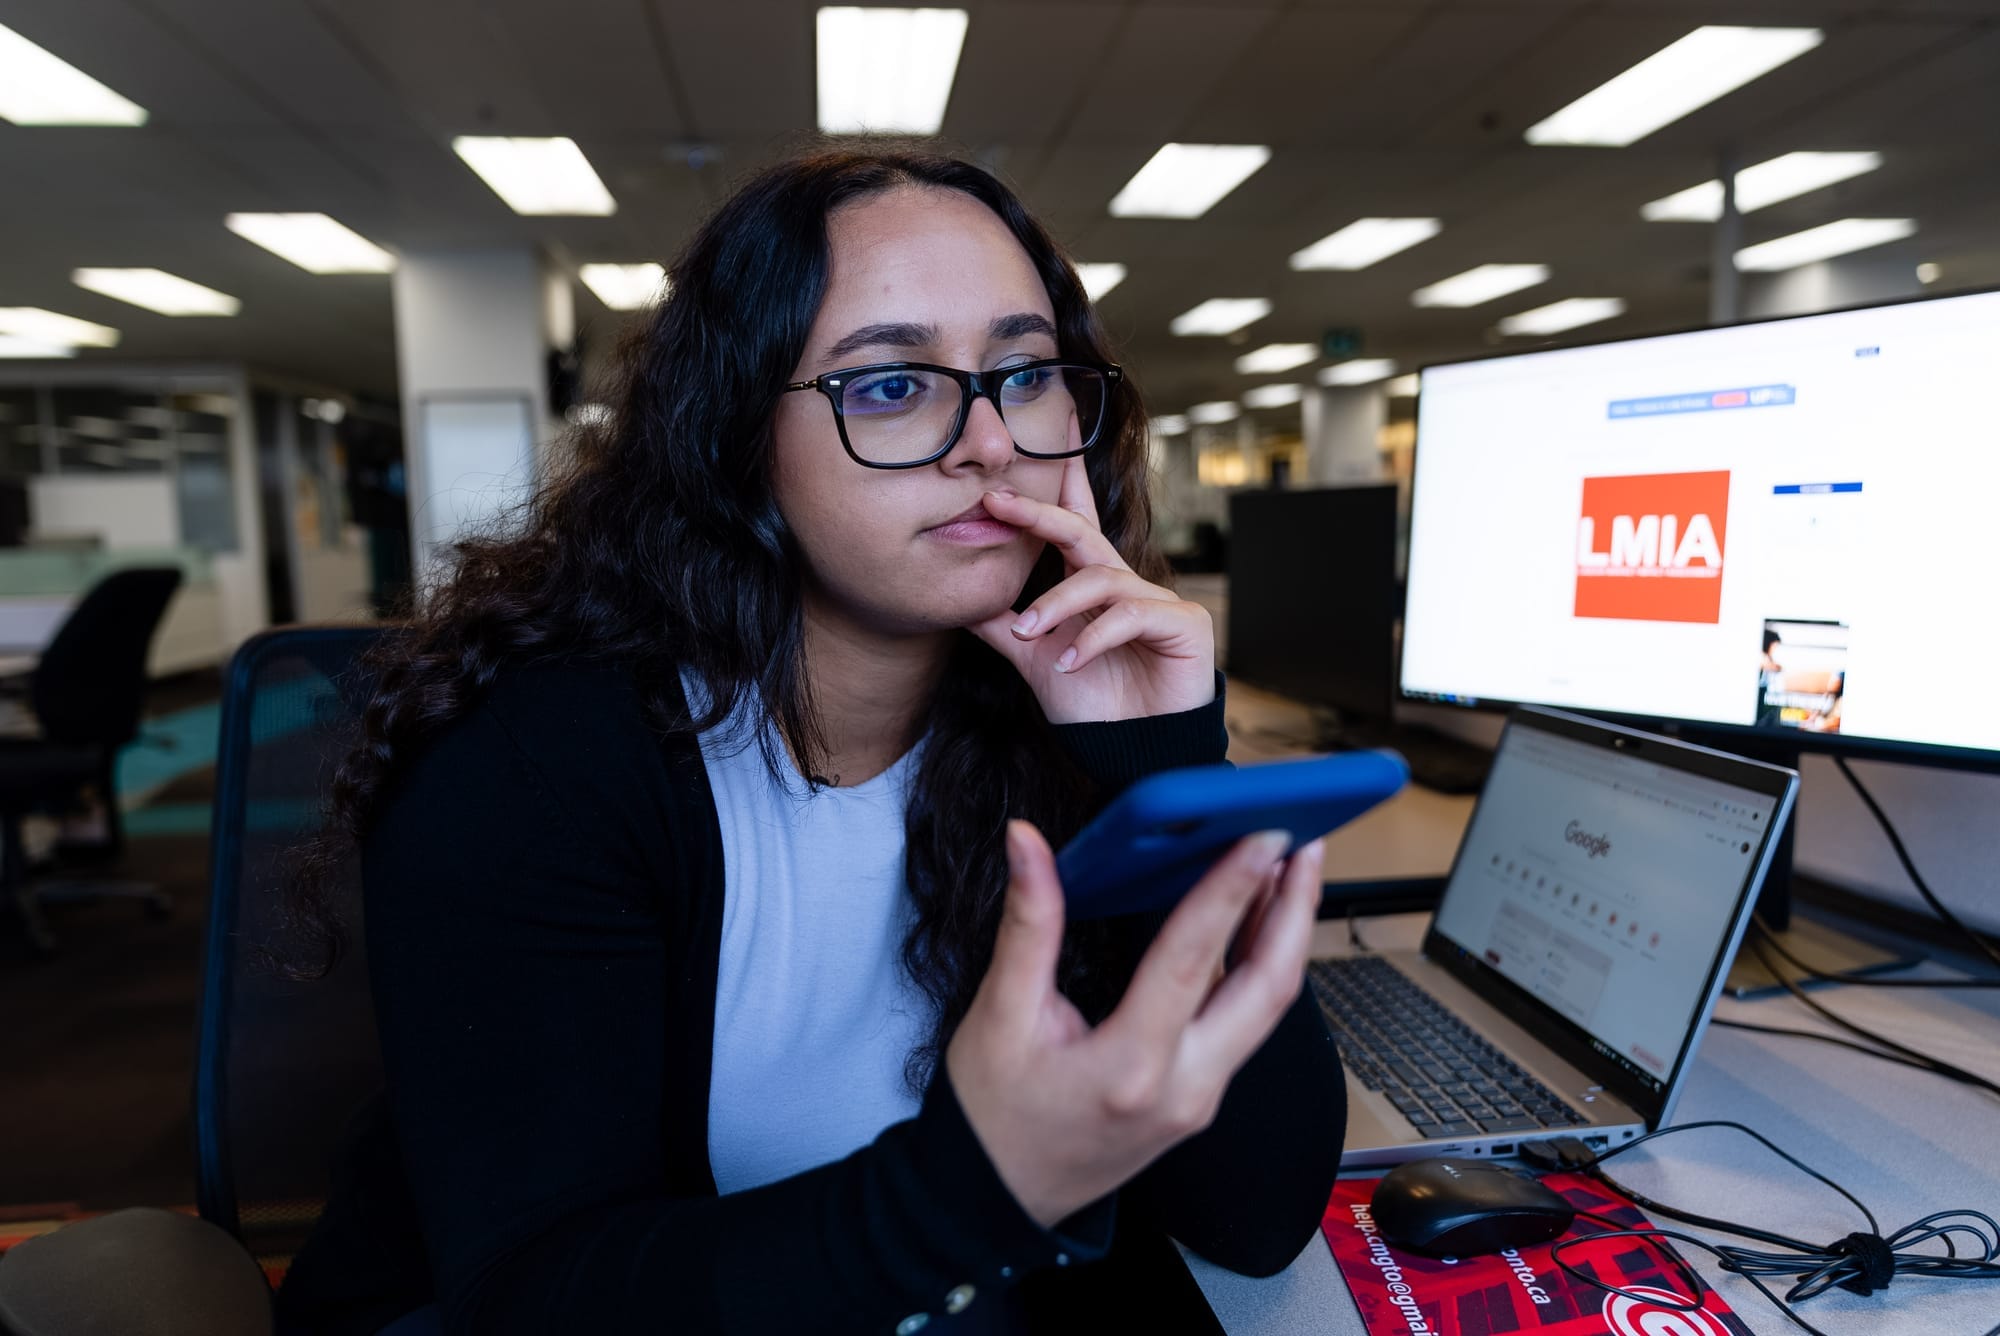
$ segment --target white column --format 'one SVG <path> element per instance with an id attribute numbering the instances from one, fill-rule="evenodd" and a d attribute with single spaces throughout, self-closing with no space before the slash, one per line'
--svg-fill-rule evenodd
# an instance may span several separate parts
<path id="1" fill-rule="evenodd" d="M 1741 247 L 1742 228 L 1736 188 L 1739 154 L 1732 148 L 1721 153 L 1718 164 L 1718 176 L 1723 188 L 1722 209 L 1712 237 L 1709 324 L 1714 325 L 1734 324 L 1741 319 L 1742 307 L 1740 275 L 1735 266 L 1735 254 Z"/>
<path id="2" fill-rule="evenodd" d="M 573 333 L 574 314 L 568 282 L 532 247 L 404 252 L 392 282 L 400 385 L 404 421 L 414 569 L 421 584 L 434 556 L 457 535 L 491 528 L 508 507 L 525 498 L 535 475 L 540 447 L 562 430 L 548 403 L 548 352 Z"/>
<path id="3" fill-rule="evenodd" d="M 1351 387 L 1309 387 L 1302 403 L 1302 422 L 1307 451 L 1306 484 L 1319 485 L 1375 480 L 1384 476 L 1379 440 L 1386 417 L 1387 396 L 1384 384 Z"/>

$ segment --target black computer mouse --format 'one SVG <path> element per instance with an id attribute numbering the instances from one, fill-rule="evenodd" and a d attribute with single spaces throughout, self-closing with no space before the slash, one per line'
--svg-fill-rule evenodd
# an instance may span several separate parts
<path id="1" fill-rule="evenodd" d="M 1471 1257 L 1546 1242 L 1563 1234 L 1572 1224 L 1576 1211 L 1564 1198 L 1535 1179 L 1488 1161 L 1443 1157 L 1409 1162 L 1389 1172 L 1378 1184 L 1372 1196 L 1372 1215 L 1386 1242 L 1421 1254 L 1436 1257 Z"/>

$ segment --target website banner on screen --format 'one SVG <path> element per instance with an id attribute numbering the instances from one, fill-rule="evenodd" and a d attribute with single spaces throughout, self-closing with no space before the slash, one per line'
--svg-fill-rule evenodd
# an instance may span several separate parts
<path id="1" fill-rule="evenodd" d="M 1423 372 L 1401 678 L 1404 692 L 1427 699 L 1525 701 L 1627 714 L 2000 751 L 2000 708 L 1988 683 L 2000 668 L 2000 607 L 1990 590 L 2000 506 L 2000 293 L 1977 294 L 1428 368 Z"/>

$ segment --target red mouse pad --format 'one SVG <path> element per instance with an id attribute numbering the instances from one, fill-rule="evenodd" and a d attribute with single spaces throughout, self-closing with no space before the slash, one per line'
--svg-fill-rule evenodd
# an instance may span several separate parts
<path id="1" fill-rule="evenodd" d="M 1393 1248 L 1381 1239 L 1369 1208 L 1377 1178 L 1338 1180 L 1321 1228 L 1370 1336 L 1496 1336 L 1500 1333 L 1544 1332 L 1570 1336 L 1751 1336 L 1751 1330 L 1713 1290 L 1704 1287 L 1702 1309 L 1686 1312 L 1672 1306 L 1693 1297 L 1675 1254 L 1664 1240 L 1607 1238 L 1596 1244 L 1564 1250 L 1569 1264 L 1629 1293 L 1622 1297 L 1572 1278 L 1553 1262 L 1549 1243 L 1482 1257 L 1451 1260 L 1432 1259 Z M 1650 1221 L 1635 1205 L 1594 1180 L 1580 1175 L 1551 1174 L 1542 1181 L 1576 1207 L 1625 1228 L 1650 1229 Z M 1606 1225 L 1580 1218 L 1559 1241 L 1607 1233 Z"/>

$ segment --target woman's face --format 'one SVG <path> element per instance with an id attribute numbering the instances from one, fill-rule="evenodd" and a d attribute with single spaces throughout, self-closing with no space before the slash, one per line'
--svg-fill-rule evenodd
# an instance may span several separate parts
<path id="1" fill-rule="evenodd" d="M 775 415 L 773 481 L 777 503 L 808 561 L 807 597 L 816 612 L 876 633 L 906 635 L 970 625 L 1011 607 L 1043 546 L 1041 541 L 990 519 L 953 524 L 968 513 L 982 515 L 981 496 L 989 490 L 1009 490 L 1046 501 L 1057 500 L 1064 463 L 1020 456 L 990 400 L 975 400 L 960 438 L 944 457 L 919 469 L 879 470 L 858 465 L 843 449 L 830 402 L 816 391 L 783 394 Z M 829 282 L 794 381 L 877 362 L 917 361 L 974 371 L 1058 355 L 1052 305 L 1029 256 L 995 213 L 958 191 L 902 187 L 847 205 L 829 218 Z"/>

